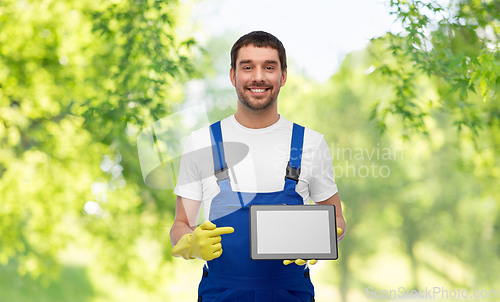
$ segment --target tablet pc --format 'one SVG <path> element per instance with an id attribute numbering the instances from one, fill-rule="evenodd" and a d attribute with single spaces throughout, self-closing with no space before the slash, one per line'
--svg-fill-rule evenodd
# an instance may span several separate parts
<path id="1" fill-rule="evenodd" d="M 250 210 L 250 252 L 252 260 L 273 260 L 297 259 L 336 260 L 338 256 L 335 205 L 251 205 Z"/>

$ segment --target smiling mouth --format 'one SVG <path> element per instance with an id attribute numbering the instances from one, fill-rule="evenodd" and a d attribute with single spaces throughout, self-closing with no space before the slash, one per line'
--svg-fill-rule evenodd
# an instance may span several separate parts
<path id="1" fill-rule="evenodd" d="M 268 90 L 270 89 L 268 88 L 251 88 L 247 89 L 254 93 L 263 93 L 267 91 Z"/>

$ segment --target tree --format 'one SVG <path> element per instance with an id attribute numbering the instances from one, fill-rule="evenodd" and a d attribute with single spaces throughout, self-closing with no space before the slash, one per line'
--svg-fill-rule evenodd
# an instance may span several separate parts
<path id="1" fill-rule="evenodd" d="M 465 211 L 462 202 L 450 202 L 440 205 L 450 210 L 445 220 L 450 227 L 456 224 L 463 225 L 462 236 L 456 234 L 434 242 L 440 249 L 453 251 L 464 262 L 474 249 L 484 255 L 470 269 L 476 273 L 474 282 L 495 282 L 491 268 L 498 265 L 493 256 L 500 246 L 498 241 L 486 230 L 498 230 L 500 221 L 497 209 L 499 192 L 497 187 L 500 158 L 500 105 L 498 93 L 500 85 L 500 27 L 498 23 L 500 8 L 498 1 L 461 0 L 451 1 L 448 7 L 443 7 L 435 1 L 391 1 L 390 6 L 404 30 L 400 35 L 388 34 L 383 37 L 372 40 L 372 44 L 385 48 L 385 52 L 372 54 L 375 59 L 373 77 L 380 76 L 394 86 L 391 98 L 377 102 L 373 108 L 372 115 L 382 130 L 387 129 L 386 122 L 390 116 L 399 117 L 406 129 L 402 133 L 405 138 L 414 140 L 416 136 L 408 134 L 413 130 L 429 135 L 429 125 L 437 125 L 441 129 L 446 129 L 453 123 L 457 133 L 446 131 L 449 142 L 460 154 L 452 170 L 463 173 L 479 184 L 475 187 L 467 189 L 470 207 Z M 421 93 L 426 89 L 421 83 L 422 77 L 427 77 L 434 88 L 434 92 L 429 94 Z M 441 197 L 451 196 L 449 192 L 442 192 Z M 489 209 L 489 215 L 484 214 L 485 209 Z M 475 228 L 478 224 L 483 228 Z M 442 159 L 449 160 L 449 156 Z"/>
<path id="2" fill-rule="evenodd" d="M 395 84 L 395 98 L 375 104 L 373 115 L 378 121 L 381 129 L 385 127 L 384 121 L 387 115 L 395 115 L 400 117 L 405 126 L 426 134 L 427 128 L 423 118 L 443 110 L 453 116 L 452 120 L 459 131 L 467 128 L 476 136 L 481 136 L 488 140 L 487 144 L 496 145 L 498 134 L 500 113 L 498 91 L 500 84 L 500 54 L 499 50 L 500 34 L 500 27 L 497 21 L 500 16 L 500 6 L 497 1 L 463 0 L 450 2 L 449 7 L 444 8 L 435 1 L 426 2 L 417 0 L 390 0 L 390 6 L 404 30 L 398 34 L 388 34 L 382 38 L 373 39 L 373 43 L 385 43 L 387 51 L 379 56 L 377 62 L 374 66 L 388 80 Z M 432 98 L 421 96 L 416 85 L 416 77 L 422 74 L 427 76 L 438 85 L 438 95 Z"/>
<path id="3" fill-rule="evenodd" d="M 9 261 L 18 262 L 18 273 L 40 277 L 44 284 L 56 276 L 60 267 L 58 255 L 70 245 L 98 249 L 98 256 L 109 269 L 121 277 L 133 279 L 152 289 L 162 273 L 161 269 L 170 256 L 170 244 L 167 227 L 172 218 L 174 199 L 171 192 L 151 190 L 144 186 L 135 144 L 135 136 L 139 130 L 172 111 L 172 107 L 182 100 L 182 82 L 198 74 L 191 62 L 201 51 L 192 38 L 181 35 L 177 29 L 182 11 L 176 1 L 124 1 L 120 2 L 94 1 L 3 1 L 0 10 L 0 161 L 0 262 L 5 265 Z M 160 251 L 152 257 L 137 248 L 145 244 L 155 247 Z M 146 264 L 148 257 L 153 259 L 153 268 Z M 148 274 L 139 271 L 146 268 Z"/>

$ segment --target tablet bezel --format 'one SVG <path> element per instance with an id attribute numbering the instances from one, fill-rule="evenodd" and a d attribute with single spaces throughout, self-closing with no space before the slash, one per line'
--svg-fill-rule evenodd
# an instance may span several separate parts
<path id="1" fill-rule="evenodd" d="M 308 260 L 312 259 L 321 260 L 338 260 L 338 254 L 336 213 L 335 205 L 251 205 L 249 213 L 250 217 L 250 256 L 252 260 L 274 260 L 299 259 Z M 330 246 L 331 253 L 285 253 L 259 254 L 257 251 L 257 234 L 256 227 L 257 211 L 324 211 L 327 210 L 329 214 L 330 236 Z"/>

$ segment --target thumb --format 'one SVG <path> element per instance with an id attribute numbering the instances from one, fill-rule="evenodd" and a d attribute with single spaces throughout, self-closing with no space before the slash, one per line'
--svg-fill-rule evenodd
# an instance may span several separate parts
<path id="1" fill-rule="evenodd" d="M 200 226 L 201 229 L 204 230 L 212 230 L 216 228 L 216 225 L 211 222 L 207 220 L 208 221 L 206 221 L 202 224 Z"/>

